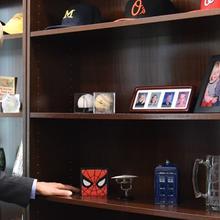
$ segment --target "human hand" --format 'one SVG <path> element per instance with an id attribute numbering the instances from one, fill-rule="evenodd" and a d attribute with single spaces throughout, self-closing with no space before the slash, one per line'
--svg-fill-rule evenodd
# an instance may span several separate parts
<path id="1" fill-rule="evenodd" d="M 71 196 L 73 192 L 79 192 L 79 189 L 70 185 L 66 185 L 61 183 L 51 182 L 38 182 L 37 180 L 36 189 L 36 193 L 40 195 L 49 196 Z"/>

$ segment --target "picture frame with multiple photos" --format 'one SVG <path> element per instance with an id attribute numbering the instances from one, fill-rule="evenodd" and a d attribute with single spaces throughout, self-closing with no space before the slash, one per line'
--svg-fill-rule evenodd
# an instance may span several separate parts
<path id="1" fill-rule="evenodd" d="M 193 87 L 191 86 L 139 86 L 141 87 L 136 87 L 133 93 L 130 109 L 131 112 L 187 112 L 189 111 L 193 93 Z"/>

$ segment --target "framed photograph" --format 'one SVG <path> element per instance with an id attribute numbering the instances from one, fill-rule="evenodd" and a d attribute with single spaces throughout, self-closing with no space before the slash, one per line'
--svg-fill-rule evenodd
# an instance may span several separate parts
<path id="1" fill-rule="evenodd" d="M 220 112 L 220 55 L 214 55 L 216 56 L 212 56 L 209 60 L 209 63 L 207 71 L 203 80 L 202 83 L 199 93 L 197 101 L 195 107 L 194 112 Z"/>
<path id="2" fill-rule="evenodd" d="M 74 112 L 89 113 L 93 113 L 93 101 L 94 103 L 93 97 L 93 93 L 75 93 L 74 96 Z"/>
<path id="3" fill-rule="evenodd" d="M 115 93 L 113 92 L 94 92 L 94 106 L 93 113 L 101 113 L 108 114 L 115 113 Z"/>
<path id="4" fill-rule="evenodd" d="M 139 87 L 136 87 L 133 94 L 130 109 L 131 112 L 188 112 L 190 108 L 190 104 L 192 99 L 193 90 L 193 86 L 159 86 L 155 87 L 151 86 L 143 86 Z"/>
<path id="5" fill-rule="evenodd" d="M 16 77 L 2 76 L 0 76 L 0 102 L 2 102 L 2 99 L 5 94 L 7 94 L 14 95 L 16 91 Z"/>

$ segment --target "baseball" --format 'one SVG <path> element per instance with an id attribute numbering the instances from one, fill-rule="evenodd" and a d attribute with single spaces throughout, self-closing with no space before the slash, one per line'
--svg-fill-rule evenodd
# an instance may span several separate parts
<path id="1" fill-rule="evenodd" d="M 113 103 L 113 99 L 111 95 L 109 94 L 105 94 L 104 93 L 97 95 L 97 96 L 95 100 L 95 108 L 99 111 L 109 111 Z"/>
<path id="2" fill-rule="evenodd" d="M 77 102 L 78 108 L 92 108 L 93 106 L 93 95 L 89 94 L 85 94 L 81 96 L 80 97 L 78 100 L 78 104 Z"/>

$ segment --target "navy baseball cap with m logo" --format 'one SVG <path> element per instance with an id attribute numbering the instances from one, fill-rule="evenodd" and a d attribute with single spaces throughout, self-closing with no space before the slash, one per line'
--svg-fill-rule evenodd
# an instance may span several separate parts
<path id="1" fill-rule="evenodd" d="M 92 24 L 97 23 L 102 21 L 101 16 L 101 14 L 98 8 L 92 5 L 79 3 L 81 4 L 78 4 L 74 5 L 65 11 L 61 24 L 57 25 L 49 26 L 45 29 L 50 29 L 66 27 L 81 25 Z"/>

